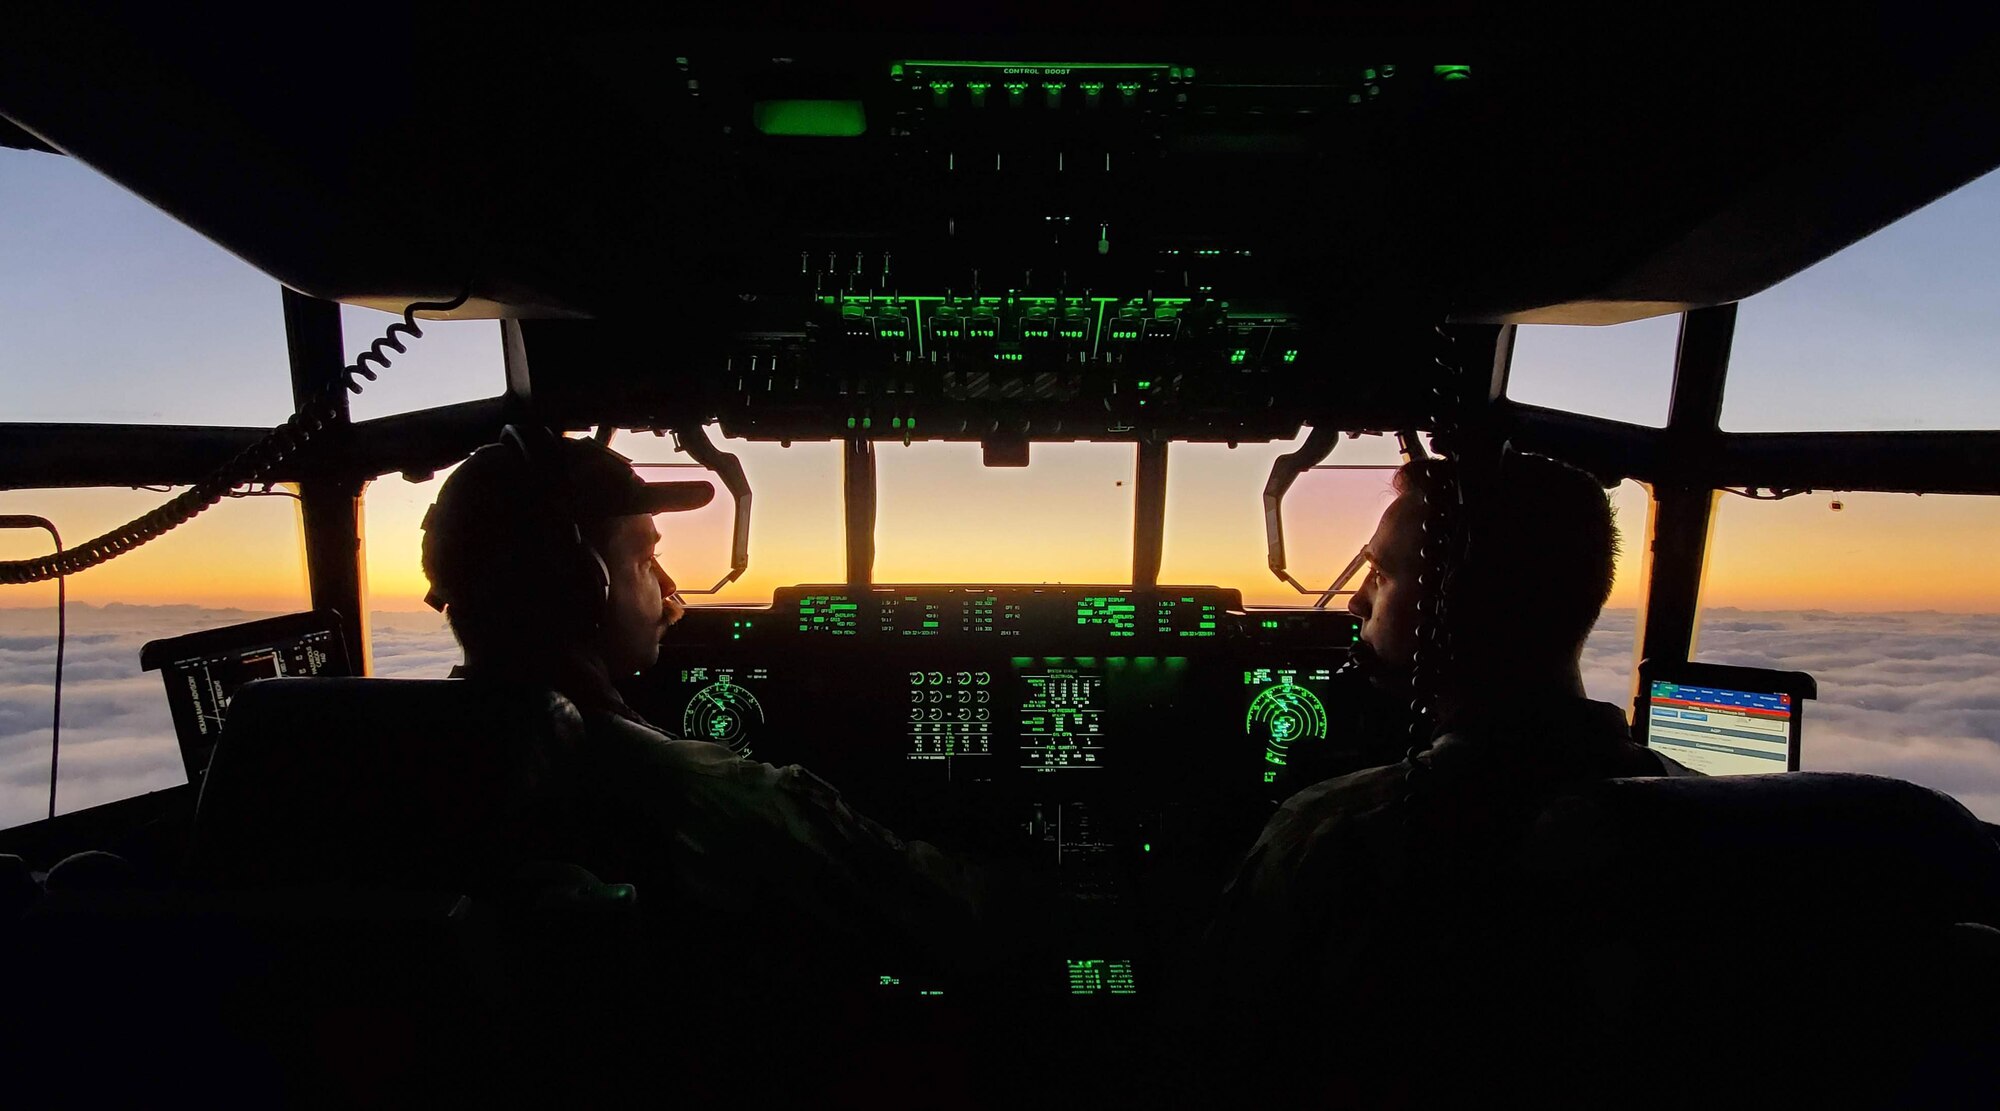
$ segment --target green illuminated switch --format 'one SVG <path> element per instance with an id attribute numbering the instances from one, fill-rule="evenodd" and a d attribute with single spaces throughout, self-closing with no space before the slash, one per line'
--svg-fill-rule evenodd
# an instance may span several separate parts
<path id="1" fill-rule="evenodd" d="M 1137 341 L 1143 333 L 1146 322 L 1143 317 L 1135 313 L 1122 312 L 1119 316 L 1112 321 L 1108 327 L 1107 338 L 1112 341 Z"/>

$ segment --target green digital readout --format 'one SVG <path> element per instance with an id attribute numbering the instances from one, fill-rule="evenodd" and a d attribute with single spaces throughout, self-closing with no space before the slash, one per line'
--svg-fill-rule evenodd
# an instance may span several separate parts
<path id="1" fill-rule="evenodd" d="M 814 595 L 801 597 L 798 601 L 798 632 L 843 636 L 857 635 L 859 628 L 859 605 L 853 598 L 842 595 Z"/>
<path id="2" fill-rule="evenodd" d="M 1019 708 L 1020 769 L 1035 772 L 1058 772 L 1103 768 L 1105 752 L 1100 698 L 1104 681 L 1103 675 L 1082 668 L 1048 667 L 1024 672 L 1019 677 L 1027 686 Z"/>
<path id="3" fill-rule="evenodd" d="M 1320 698 L 1301 683 L 1329 681 L 1331 677 L 1331 668 L 1255 668 L 1244 671 L 1245 686 L 1257 688 L 1245 715 L 1245 735 L 1265 745 L 1264 756 L 1265 769 L 1264 782 L 1276 782 L 1275 767 L 1287 766 L 1294 745 L 1310 740 L 1326 740 L 1328 729 L 1327 711 Z"/>
<path id="4" fill-rule="evenodd" d="M 1192 596 L 1162 597 L 1156 602 L 1155 631 L 1158 635 L 1182 638 L 1211 638 L 1218 635 L 1218 607 L 1213 603 L 1201 601 Z"/>
<path id="5" fill-rule="evenodd" d="M 1114 595 L 1110 596 L 1088 596 L 1078 599 L 1076 606 L 1076 625 L 1087 627 L 1108 627 L 1108 635 L 1116 639 L 1137 636 L 1138 618 L 1136 603 L 1130 597 Z"/>
<path id="6" fill-rule="evenodd" d="M 1104 994 L 1115 995 L 1137 995 L 1136 982 L 1131 959 L 1074 959 L 1066 961 L 1069 991 L 1071 995 L 1088 996 Z"/>
<path id="7" fill-rule="evenodd" d="M 913 594 L 899 595 L 881 595 L 877 597 L 877 610 L 879 630 L 882 635 L 909 637 L 932 637 L 941 635 L 943 630 L 943 603 Z"/>

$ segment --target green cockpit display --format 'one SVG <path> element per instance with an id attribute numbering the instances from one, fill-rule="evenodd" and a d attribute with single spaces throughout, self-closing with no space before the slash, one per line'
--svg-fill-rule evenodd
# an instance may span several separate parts
<path id="1" fill-rule="evenodd" d="M 1326 739 L 1328 728 L 1327 710 L 1320 698 L 1302 683 L 1309 681 L 1324 681 L 1330 678 L 1329 669 L 1257 668 L 1244 671 L 1244 683 L 1257 689 L 1245 715 L 1245 733 L 1265 745 L 1266 782 L 1275 781 L 1274 768 L 1287 765 L 1294 746 L 1303 742 Z"/>
<path id="2" fill-rule="evenodd" d="M 683 669 L 682 682 L 690 684 L 706 682 L 688 701 L 682 715 L 682 734 L 687 738 L 725 745 L 741 756 L 751 756 L 751 733 L 765 722 L 764 708 L 756 697 L 741 681 L 768 678 L 764 669 L 706 668 Z"/>

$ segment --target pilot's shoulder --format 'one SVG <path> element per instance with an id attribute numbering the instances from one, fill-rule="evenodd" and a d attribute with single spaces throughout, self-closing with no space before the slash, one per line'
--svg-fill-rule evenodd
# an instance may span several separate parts
<path id="1" fill-rule="evenodd" d="M 780 794 L 794 805 L 803 803 L 829 808 L 843 806 L 838 789 L 800 765 L 774 765 L 747 758 L 713 742 L 675 738 L 649 726 L 607 714 L 589 724 L 594 739 L 611 765 L 611 775 L 620 767 L 641 774 L 646 772 L 676 777 L 692 789 L 757 793 L 775 803 Z"/>
<path id="2" fill-rule="evenodd" d="M 1301 790 L 1285 801 L 1267 828 L 1267 836 L 1273 834 L 1302 844 L 1324 838 L 1354 825 L 1369 822 L 1397 805 L 1408 793 L 1405 768 L 1399 764 L 1359 771 L 1324 781 Z"/>
<path id="3" fill-rule="evenodd" d="M 587 721 L 593 744 L 613 763 L 629 767 L 641 767 L 693 777 L 741 782 L 764 781 L 775 784 L 783 775 L 783 769 L 744 758 L 723 745 L 712 742 L 674 738 L 655 728 L 614 715 L 596 715 Z"/>

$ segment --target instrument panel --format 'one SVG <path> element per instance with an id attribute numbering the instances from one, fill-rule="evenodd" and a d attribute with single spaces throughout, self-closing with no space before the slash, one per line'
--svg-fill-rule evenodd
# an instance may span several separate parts
<path id="1" fill-rule="evenodd" d="M 776 764 L 801 764 L 838 788 L 857 810 L 895 830 L 1022 878 L 1039 893 L 1036 939 L 1046 977 L 1029 977 L 1020 990 L 1108 1005 L 1148 995 L 1163 957 L 1199 935 L 1217 893 L 1278 802 L 1300 786 L 1370 759 L 1355 744 L 1366 732 L 1367 684 L 1346 669 L 1359 624 L 1345 612 L 1312 609 L 1248 610 L 1236 590 L 1194 586 L 805 586 L 779 589 L 770 606 L 693 609 L 667 636 L 659 663 L 626 690 L 633 707 L 670 730 Z M 883 969 L 884 990 L 932 982 L 915 968 Z"/>
<path id="2" fill-rule="evenodd" d="M 769 607 L 696 609 L 668 635 L 660 663 L 627 693 L 641 713 L 686 737 L 719 743 L 756 760 L 807 765 L 874 813 L 929 827 L 995 820 L 1010 830 L 1038 803 L 1164 808 L 1203 806 L 1222 798 L 1269 799 L 1310 750 L 1345 741 L 1343 721 L 1358 681 L 1342 673 L 1359 628 L 1349 614 L 1324 610 L 1246 610 L 1237 591 L 1213 587 L 1045 586 L 826 586 L 780 588 Z"/>
<path id="3" fill-rule="evenodd" d="M 1227 763 L 1283 767 L 1292 748 L 1328 737 L 1328 710 L 1323 697 L 1358 636 L 1358 624 L 1345 613 L 1316 610 L 1246 611 L 1237 591 L 1210 587 L 1038 586 L 801 586 L 777 590 L 771 607 L 695 609 L 669 637 L 660 664 L 633 693 L 649 717 L 690 738 L 712 741 L 757 758 L 868 763 L 904 782 L 992 783 L 1037 776 L 1135 772 L 1159 759 L 1160 740 L 1198 727 L 1215 734 L 1203 742 Z M 803 739 L 807 733 L 855 738 L 837 751 Z"/>

